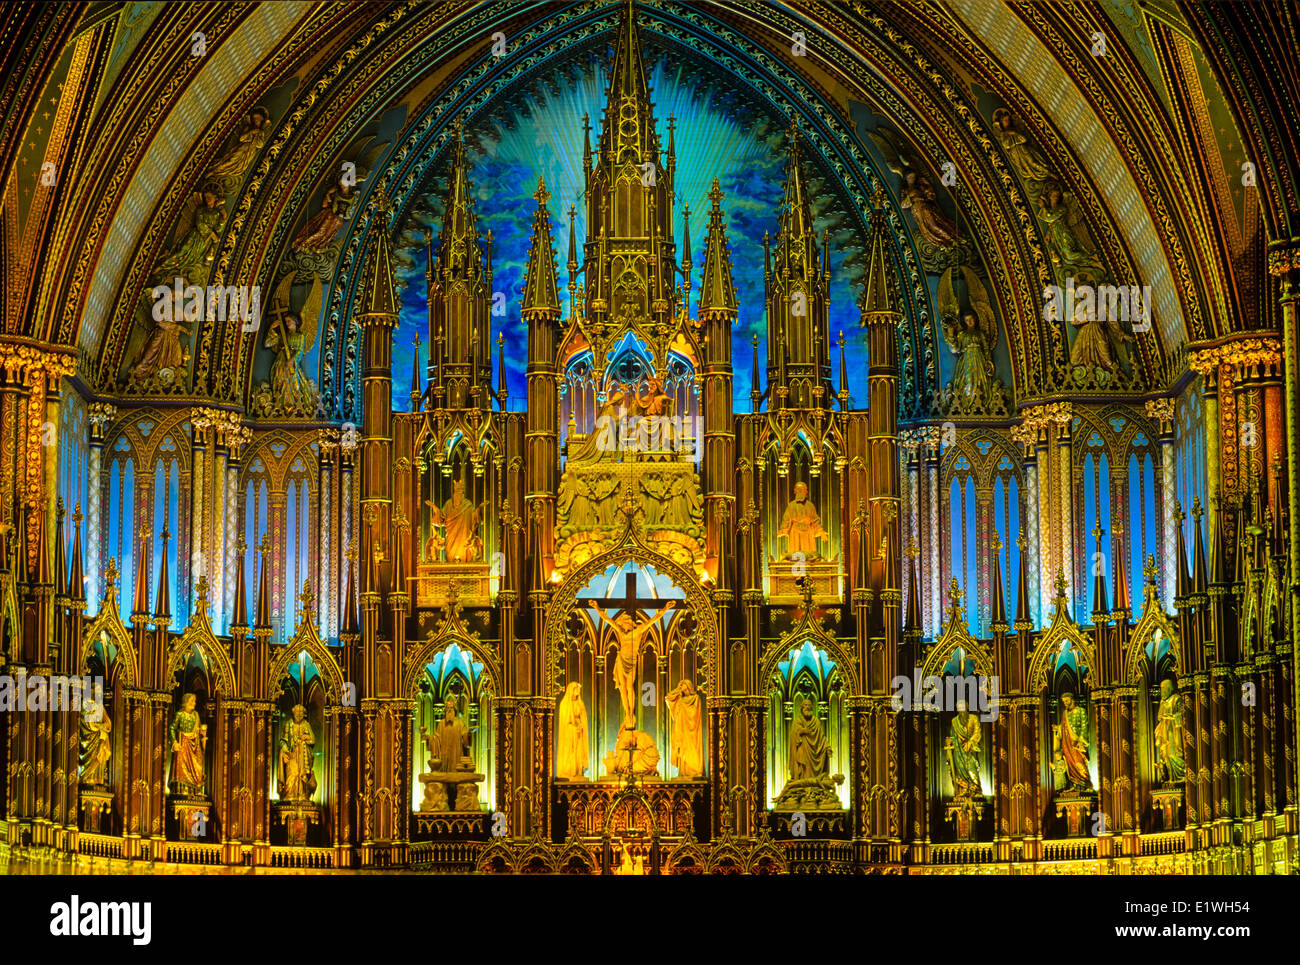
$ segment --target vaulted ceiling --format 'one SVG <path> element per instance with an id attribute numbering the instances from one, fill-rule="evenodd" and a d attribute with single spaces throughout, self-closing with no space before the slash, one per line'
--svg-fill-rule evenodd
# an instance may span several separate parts
<path id="1" fill-rule="evenodd" d="M 924 220 L 938 214 L 953 220 L 972 251 L 1005 337 L 999 361 L 1016 404 L 1077 392 L 1161 393 L 1184 376 L 1187 347 L 1246 329 L 1276 327 L 1267 250 L 1300 237 L 1295 119 L 1300 108 L 1296 13 L 1282 4 L 1189 6 L 1166 0 L 1105 4 L 1019 2 L 685 3 L 662 0 L 634 5 L 652 61 L 725 77 L 741 102 L 797 126 L 833 209 L 837 244 L 863 249 L 873 198 L 884 198 L 904 300 L 903 413 L 921 416 L 944 376 L 936 290 L 945 267 Z M 499 128 L 502 105 L 538 86 L 555 94 L 556 78 L 606 56 L 622 11 L 612 3 L 290 3 L 23 5 L 5 17 L 1 129 L 4 335 L 79 349 L 77 378 L 89 395 L 152 397 L 124 375 L 142 339 L 141 302 L 155 268 L 176 246 L 216 168 L 232 169 L 208 283 L 279 285 L 289 251 L 346 160 L 365 158 L 358 199 L 320 277 L 319 377 L 326 417 L 354 413 L 359 372 L 349 320 L 368 232 L 381 229 L 374 200 L 381 189 L 395 204 L 390 231 L 409 224 L 446 156 L 454 124 Z M 1043 288 L 1060 278 L 1062 244 L 1115 284 L 1151 286 L 1153 331 L 1136 338 L 1123 384 L 1098 387 L 1070 381 L 1067 329 L 1043 317 Z M 265 347 L 235 322 L 197 327 L 189 379 L 158 398 L 205 398 L 234 407 L 247 406 Z M 909 169 L 937 188 L 934 206 L 904 190 Z M 268 130 L 241 156 L 251 111 L 268 113 Z M 1052 217 L 1044 185 L 1055 185 L 1067 213 L 1063 230 Z"/>

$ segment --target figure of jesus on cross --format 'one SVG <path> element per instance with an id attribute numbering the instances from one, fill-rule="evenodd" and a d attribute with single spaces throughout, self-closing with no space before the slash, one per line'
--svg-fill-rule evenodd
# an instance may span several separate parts
<path id="1" fill-rule="evenodd" d="M 628 572 L 625 597 L 605 599 L 606 604 L 618 604 L 620 612 L 617 618 L 611 619 L 606 611 L 595 600 L 585 600 L 596 612 L 600 620 L 611 628 L 617 640 L 618 652 L 611 670 L 615 685 L 620 696 L 624 717 L 636 718 L 636 683 L 638 659 L 642 642 L 658 620 L 674 606 L 675 601 L 669 599 L 649 618 L 638 622 L 634 614 L 640 612 L 642 603 L 659 601 L 638 599 L 635 594 L 635 573 Z"/>

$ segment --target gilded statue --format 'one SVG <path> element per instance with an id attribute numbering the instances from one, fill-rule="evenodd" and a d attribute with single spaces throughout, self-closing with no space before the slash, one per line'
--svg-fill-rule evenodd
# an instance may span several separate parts
<path id="1" fill-rule="evenodd" d="M 171 723 L 170 734 L 172 756 L 171 783 L 174 793 L 189 796 L 202 796 L 205 788 L 204 760 L 207 736 L 207 725 L 202 723 L 196 710 L 196 694 L 187 692 L 183 699 L 181 709 L 177 711 Z"/>
<path id="2" fill-rule="evenodd" d="M 591 488 L 586 480 L 576 472 L 571 471 L 564 474 L 558 491 L 557 504 L 568 529 L 572 532 L 581 532 L 591 529 L 596 525 L 597 519 Z"/>
<path id="3" fill-rule="evenodd" d="M 1006 410 L 1006 391 L 995 372 L 992 354 L 998 340 L 998 329 L 985 287 L 972 270 L 963 266 L 960 270 L 960 283 L 955 289 L 954 283 L 955 267 L 946 270 L 939 281 L 938 298 L 942 329 L 947 346 L 956 357 L 956 364 L 947 389 L 945 401 L 949 411 L 955 413 L 987 413 Z"/>
<path id="4" fill-rule="evenodd" d="M 578 447 L 569 453 L 567 461 L 571 464 L 605 461 L 618 461 L 620 457 L 620 421 L 630 416 L 639 415 L 639 405 L 634 404 L 631 411 L 627 410 L 628 395 L 622 388 L 610 389 L 605 401 L 601 406 L 593 422 L 592 430 Z"/>
<path id="5" fill-rule="evenodd" d="M 1088 768 L 1089 743 L 1086 711 L 1076 703 L 1073 693 L 1066 692 L 1061 695 L 1061 704 L 1058 724 L 1054 729 L 1054 770 L 1059 768 L 1064 779 L 1064 788 L 1073 791 L 1089 790 L 1092 786 Z"/>
<path id="6" fill-rule="evenodd" d="M 112 722 L 100 702 L 87 698 L 82 703 L 80 719 L 80 733 L 79 763 L 81 774 L 81 784 L 91 786 L 101 786 L 107 784 L 107 763 L 112 755 L 111 740 Z"/>
<path id="7" fill-rule="evenodd" d="M 430 509 L 432 527 L 441 527 L 443 532 L 438 543 L 434 544 L 435 552 L 439 544 L 445 547 L 446 563 L 478 562 L 481 556 L 481 544 L 477 532 L 481 517 L 480 509 L 465 496 L 465 485 L 462 479 L 453 480 L 451 495 L 440 508 L 431 500 L 426 500 L 425 505 Z M 430 546 L 430 541 L 426 541 L 426 559 Z"/>
<path id="8" fill-rule="evenodd" d="M 560 705 L 556 724 L 557 732 L 556 777 L 572 780 L 583 779 L 588 766 L 588 720 L 580 681 L 568 683 Z"/>
<path id="9" fill-rule="evenodd" d="M 1157 721 L 1154 734 L 1157 776 L 1167 785 L 1174 785 L 1183 782 L 1186 772 L 1183 745 L 1183 700 L 1170 679 L 1166 678 L 1161 681 Z"/>
<path id="10" fill-rule="evenodd" d="M 623 610 L 616 619 L 610 619 L 606 611 L 597 604 L 591 603 L 600 621 L 609 626 L 617 640 L 617 654 L 611 665 L 611 674 L 620 697 L 624 716 L 632 718 L 634 723 L 637 699 L 636 684 L 638 658 L 643 640 L 655 626 L 660 618 L 674 606 L 674 601 L 669 600 L 650 617 L 638 622 L 631 612 Z"/>
<path id="11" fill-rule="evenodd" d="M 293 251 L 319 252 L 330 247 L 336 234 L 348 217 L 351 208 L 356 199 L 353 183 L 349 181 L 341 181 L 328 190 L 319 211 L 309 219 L 295 238 L 291 246 Z"/>
<path id="12" fill-rule="evenodd" d="M 315 380 L 310 379 L 306 372 L 306 358 L 315 343 L 316 332 L 314 322 L 303 320 L 314 316 L 303 316 L 293 312 L 284 312 L 265 339 L 265 348 L 278 350 L 271 368 L 269 384 L 279 410 L 285 414 L 316 415 L 319 405 L 319 394 Z"/>
<path id="13" fill-rule="evenodd" d="M 450 698 L 446 701 L 443 719 L 439 723 L 434 733 L 430 734 L 425 728 L 421 726 L 421 734 L 430 756 L 428 764 L 431 772 L 440 773 L 472 772 L 474 768 L 470 742 L 471 732 L 464 720 L 457 715 L 456 701 Z"/>
<path id="14" fill-rule="evenodd" d="M 1114 373 L 1118 367 L 1119 343 L 1134 341 L 1132 337 L 1120 327 L 1119 322 L 1104 311 L 1089 311 L 1085 304 L 1081 303 L 1075 307 L 1075 318 L 1071 320 L 1077 331 L 1071 350 L 1070 360 L 1071 366 L 1082 367 L 1091 373 L 1095 368 Z"/>
<path id="15" fill-rule="evenodd" d="M 836 786 L 843 782 L 843 775 L 830 775 L 831 747 L 816 711 L 816 704 L 810 697 L 796 698 L 795 709 L 787 730 L 787 760 L 788 780 L 776 802 L 777 807 L 786 810 L 805 808 L 840 808 Z"/>
<path id="16" fill-rule="evenodd" d="M 802 554 L 802 559 L 809 560 L 820 558 L 817 543 L 818 539 L 829 539 L 829 535 L 822 525 L 818 511 L 809 498 L 808 485 L 802 481 L 795 484 L 794 496 L 785 509 L 777 536 L 787 540 L 785 559 L 795 559 L 797 554 Z"/>
<path id="17" fill-rule="evenodd" d="M 228 193 L 237 188 L 263 148 L 270 132 L 270 114 L 263 106 L 256 106 L 250 113 L 235 146 L 209 169 L 207 176 L 218 182 Z"/>
<path id="18" fill-rule="evenodd" d="M 977 798 L 982 796 L 980 777 L 980 750 L 982 734 L 979 717 L 970 713 L 965 701 L 957 701 L 957 710 L 950 724 L 948 741 L 944 745 L 956 798 Z"/>
<path id="19" fill-rule="evenodd" d="M 316 788 L 316 779 L 314 773 L 314 751 L 315 735 L 309 722 L 304 719 L 305 709 L 300 703 L 292 707 L 292 720 L 286 721 L 280 740 L 279 798 L 283 801 L 310 800 Z"/>
<path id="20" fill-rule="evenodd" d="M 690 779 L 701 777 L 704 772 L 703 708 L 700 696 L 689 679 L 683 679 L 666 698 L 672 724 L 670 763 L 677 768 L 679 777 Z"/>
<path id="21" fill-rule="evenodd" d="M 1044 182 L 1054 177 L 1036 147 L 1017 129 L 1014 115 L 1007 108 L 996 108 L 992 115 L 994 127 L 993 133 L 1000 143 L 1012 166 L 1026 182 Z"/>
<path id="22" fill-rule="evenodd" d="M 190 213 L 187 217 L 184 213 L 179 220 L 176 231 L 177 243 L 170 253 L 156 265 L 152 275 L 166 285 L 172 282 L 175 277 L 179 277 L 188 285 L 202 285 L 206 278 L 220 240 L 226 214 L 222 200 L 223 196 L 220 186 L 213 181 L 204 184 L 196 198 L 186 208 Z"/>
<path id="23" fill-rule="evenodd" d="M 1047 181 L 1038 200 L 1039 208 L 1038 216 L 1047 240 L 1051 256 L 1062 286 L 1072 277 L 1076 285 L 1100 283 L 1106 276 L 1106 270 L 1099 258 L 1085 244 L 1078 233 L 1083 222 L 1082 213 L 1077 210 L 1077 205 L 1056 181 Z"/>

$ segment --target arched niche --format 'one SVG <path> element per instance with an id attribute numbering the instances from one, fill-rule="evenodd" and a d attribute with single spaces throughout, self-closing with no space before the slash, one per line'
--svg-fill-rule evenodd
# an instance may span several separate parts
<path id="1" fill-rule="evenodd" d="M 495 701 L 502 694 L 504 679 L 495 649 L 481 640 L 463 621 L 458 604 L 450 602 L 437 629 L 414 650 L 406 665 L 401 692 L 411 705 L 410 739 L 411 743 L 410 773 L 412 810 L 428 814 L 431 807 L 421 775 L 435 772 L 434 749 L 439 746 L 437 734 L 449 707 L 469 731 L 468 752 L 474 763 L 474 772 L 484 775 L 477 783 L 477 810 L 491 810 L 497 806 Z M 449 794 L 446 811 L 462 810 Z"/>
<path id="2" fill-rule="evenodd" d="M 273 751 L 267 767 L 270 797 L 279 816 L 272 824 L 273 844 L 297 843 L 320 846 L 329 845 L 330 813 L 337 805 L 338 712 L 347 700 L 355 699 L 336 658 L 318 634 L 311 602 L 308 598 L 293 637 L 282 646 L 273 647 L 268 672 L 268 691 L 274 706 L 271 723 Z M 301 825 L 301 812 L 313 811 L 320 819 Z M 236 815 L 241 828 L 247 824 L 244 813 Z M 294 711 L 302 706 L 301 720 Z M 237 811 L 244 806 L 240 800 L 235 805 Z"/>
<path id="3" fill-rule="evenodd" d="M 1030 689 L 1039 695 L 1040 786 L 1050 789 L 1053 802 L 1080 800 L 1095 796 L 1098 785 L 1096 734 L 1096 718 L 1091 699 L 1093 668 L 1097 665 L 1091 642 L 1064 611 L 1063 597 L 1058 592 L 1056 615 L 1031 655 L 1028 678 Z"/>
<path id="4" fill-rule="evenodd" d="M 911 708 L 902 700 L 901 712 L 925 714 L 930 820 L 934 840 L 988 840 L 993 836 L 992 808 L 982 806 L 994 787 L 993 766 L 993 722 L 1000 711 L 994 656 L 982 642 L 970 634 L 962 606 L 958 606 L 954 578 L 953 603 L 941 637 L 929 649 L 917 675 L 896 689 L 910 698 Z M 965 807 L 955 827 L 948 823 Z"/>
<path id="5" fill-rule="evenodd" d="M 1131 685 L 1134 696 L 1134 751 L 1137 763 L 1137 794 L 1142 830 L 1162 830 L 1167 828 L 1167 820 L 1177 810 L 1185 780 L 1186 754 L 1183 738 L 1183 721 L 1188 699 L 1183 691 L 1190 682 L 1183 679 L 1183 654 L 1177 624 L 1165 613 L 1152 587 L 1147 594 L 1147 604 L 1142 617 L 1132 632 L 1124 660 L 1125 680 Z M 1165 799 L 1162 805 L 1155 805 L 1153 793 L 1162 789 L 1173 793 L 1160 795 Z M 1171 811 L 1164 821 L 1157 821 L 1157 814 L 1167 808 Z"/>
<path id="6" fill-rule="evenodd" d="M 763 451 L 757 462 L 759 473 L 755 488 L 761 493 L 762 533 L 767 534 L 763 556 L 766 590 L 771 601 L 795 602 L 799 596 L 798 580 L 811 579 L 817 600 L 839 600 L 842 596 L 849 542 L 843 531 L 842 508 L 849 493 L 844 444 L 838 420 L 833 419 L 826 428 L 804 423 L 802 416 L 769 419 L 758 439 Z"/>
<path id="7" fill-rule="evenodd" d="M 579 684 L 587 718 L 586 773 L 565 775 L 574 779 L 609 778 L 610 766 L 623 766 L 620 759 L 610 757 L 624 739 L 619 731 L 631 705 L 643 748 L 633 750 L 634 768 L 649 767 L 650 757 L 647 738 L 659 755 L 654 772 L 666 779 L 700 780 L 707 769 L 706 700 L 715 692 L 716 614 L 696 575 L 643 543 L 634 523 L 638 511 L 625 506 L 625 529 L 615 549 L 587 561 L 560 584 L 549 608 L 545 686 L 561 710 L 571 684 Z M 556 740 L 577 740 L 557 717 Z M 635 625 L 631 631 L 613 627 L 627 615 Z M 617 686 L 620 681 L 630 684 L 627 697 Z"/>
<path id="8" fill-rule="evenodd" d="M 811 599 L 806 599 L 800 620 L 763 654 L 758 677 L 768 696 L 767 784 L 768 794 L 767 807 L 782 810 L 840 810 L 849 807 L 849 784 L 835 777 L 852 772 L 846 699 L 861 693 L 860 672 L 853 654 L 813 617 Z M 805 762 L 793 770 L 791 735 L 797 725 L 804 743 L 829 756 L 824 765 L 826 781 L 814 786 L 806 783 Z M 803 703 L 812 704 L 807 720 L 803 719 Z"/>

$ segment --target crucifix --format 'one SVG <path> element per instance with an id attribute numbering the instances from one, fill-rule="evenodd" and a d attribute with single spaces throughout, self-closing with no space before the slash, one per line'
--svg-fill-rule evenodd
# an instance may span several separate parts
<path id="1" fill-rule="evenodd" d="M 616 637 L 618 650 L 611 672 L 620 695 L 625 725 L 629 718 L 635 725 L 636 709 L 636 683 L 638 659 L 643 640 L 663 615 L 675 605 L 676 601 L 638 597 L 636 587 L 636 570 L 626 573 L 625 591 L 623 597 L 608 597 L 602 600 L 594 598 L 579 598 L 578 602 L 587 604 L 596 611 L 599 621 L 608 625 Z M 653 605 L 660 606 L 648 619 L 638 621 L 638 615 Z M 619 614 L 614 620 L 609 617 L 608 609 L 618 608 Z"/>

